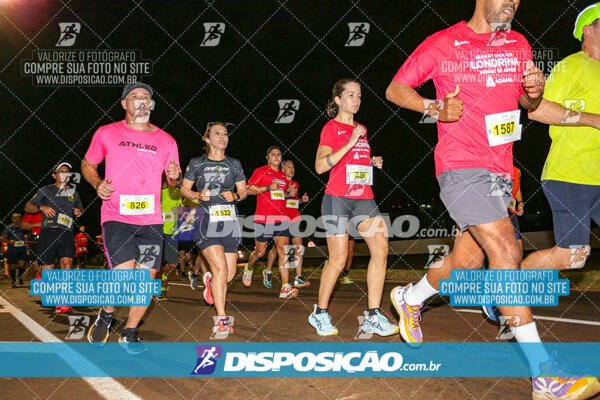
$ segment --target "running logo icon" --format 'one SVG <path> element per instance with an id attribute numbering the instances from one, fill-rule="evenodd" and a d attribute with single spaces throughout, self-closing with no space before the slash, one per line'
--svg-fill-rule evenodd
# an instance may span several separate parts
<path id="1" fill-rule="evenodd" d="M 58 197 L 68 197 L 69 200 L 72 200 L 77 187 L 81 180 L 81 174 L 74 172 L 60 172 L 59 175 L 61 179 L 61 183 L 68 183 L 68 187 L 64 189 L 61 187 L 58 191 L 56 195 Z"/>
<path id="2" fill-rule="evenodd" d="M 283 268 L 295 269 L 299 266 L 299 262 L 304 253 L 304 246 L 300 245 L 284 245 L 284 251 L 285 255 L 284 259 Z"/>
<path id="3" fill-rule="evenodd" d="M 507 43 L 513 43 L 515 40 L 508 41 L 507 38 L 508 33 L 510 33 L 511 29 L 511 23 L 490 23 L 491 31 L 490 38 L 486 46 L 495 47 L 500 47 Z"/>
<path id="4" fill-rule="evenodd" d="M 225 332 L 221 332 L 217 331 L 211 334 L 209 338 L 211 340 L 223 340 L 229 337 L 229 331 Z M 233 316 L 228 316 L 229 325 L 233 327 L 235 322 L 235 317 Z M 218 316 L 213 316 L 213 323 L 216 325 L 220 317 Z"/>
<path id="5" fill-rule="evenodd" d="M 501 315 L 497 318 L 499 318 L 499 332 L 496 338 L 498 340 L 510 340 L 514 338 L 514 333 L 511 327 L 510 323 L 513 322 L 513 326 L 519 326 L 520 320 L 520 316 L 505 316 Z"/>
<path id="6" fill-rule="evenodd" d="M 348 23 L 349 31 L 349 37 L 347 41 L 344 46 L 347 47 L 359 47 L 363 45 L 367 34 L 369 33 L 370 27 L 370 23 L 359 22 L 361 23 Z"/>
<path id="7" fill-rule="evenodd" d="M 69 320 L 69 326 L 70 324 L 69 330 L 65 338 L 67 340 L 77 340 L 83 338 L 86 330 L 89 326 L 90 316 L 68 316 Z"/>
<path id="8" fill-rule="evenodd" d="M 160 255 L 160 245 L 139 245 L 139 250 L 140 254 L 139 263 L 141 265 L 149 268 L 155 265 L 155 261 Z"/>
<path id="9" fill-rule="evenodd" d="M 374 333 L 363 330 L 363 325 L 365 321 L 365 316 L 363 315 L 359 315 L 361 316 L 357 316 L 359 327 L 354 339 L 361 340 L 368 340 L 372 338 Z"/>
<path id="10" fill-rule="evenodd" d="M 490 190 L 487 195 L 489 197 L 498 197 L 511 196 L 512 186 L 512 182 L 510 178 L 510 174 L 506 173 L 494 173 L 490 172 L 490 177 L 491 183 Z"/>
<path id="11" fill-rule="evenodd" d="M 585 99 L 563 99 L 566 108 L 565 113 L 561 122 L 562 123 L 570 124 L 574 124 L 578 122 L 581 116 L 581 112 L 585 112 L 586 103 Z"/>
<path id="12" fill-rule="evenodd" d="M 440 259 L 448 255 L 449 251 L 449 245 L 440 244 L 438 245 L 428 245 L 429 257 L 424 269 L 432 268 L 433 264 Z M 440 265 L 438 268 L 442 266 Z"/>
<path id="13" fill-rule="evenodd" d="M 440 113 L 443 109 L 444 105 L 444 101 L 432 100 L 427 99 L 423 100 L 424 112 L 419 122 L 424 124 L 427 123 L 437 123 Z"/>
<path id="14" fill-rule="evenodd" d="M 222 350 L 221 346 L 195 346 L 198 357 L 196 365 L 191 375 L 209 375 L 214 373 L 217 364 L 217 360 L 221 358 L 222 354 Z"/>
<path id="15" fill-rule="evenodd" d="M 81 32 L 81 27 L 80 23 L 70 22 L 64 23 L 59 23 L 60 35 L 58 41 L 55 45 L 55 47 L 70 47 L 74 45 L 78 34 Z"/>
<path id="16" fill-rule="evenodd" d="M 287 124 L 293 122 L 296 113 L 299 109 L 300 101 L 296 99 L 279 99 L 278 102 L 279 112 L 277 117 L 275 123 Z"/>
<path id="17" fill-rule="evenodd" d="M 219 45 L 221 38 L 224 33 L 225 28 L 225 24 L 221 22 L 208 22 L 203 24 L 205 32 L 203 40 L 200 45 L 200 47 L 214 47 Z"/>

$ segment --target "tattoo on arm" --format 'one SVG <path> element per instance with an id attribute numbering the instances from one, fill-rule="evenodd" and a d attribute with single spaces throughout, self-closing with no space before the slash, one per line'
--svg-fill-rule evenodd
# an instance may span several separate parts
<path id="1" fill-rule="evenodd" d="M 332 168 L 336 165 L 331 161 L 330 156 L 331 155 L 327 155 L 326 157 L 326 161 L 329 167 Z"/>

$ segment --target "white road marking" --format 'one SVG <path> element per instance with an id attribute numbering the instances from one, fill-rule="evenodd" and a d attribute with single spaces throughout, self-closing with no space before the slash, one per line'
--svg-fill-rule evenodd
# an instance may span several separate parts
<path id="1" fill-rule="evenodd" d="M 113 378 L 107 377 L 84 377 L 83 380 L 87 383 L 103 398 L 109 400 L 119 399 L 120 400 L 143 400 L 131 392 Z M 0 296 L 0 304 L 8 309 L 14 308 L 15 309 L 11 314 L 42 342 L 57 343 L 62 343 L 62 341 L 31 318 L 20 310 L 16 309 L 10 302 Z M 106 374 L 103 372 L 86 358 L 65 345 L 64 351 L 60 351 L 55 353 L 60 357 L 69 365 L 77 365 L 86 375 L 95 376 Z"/>

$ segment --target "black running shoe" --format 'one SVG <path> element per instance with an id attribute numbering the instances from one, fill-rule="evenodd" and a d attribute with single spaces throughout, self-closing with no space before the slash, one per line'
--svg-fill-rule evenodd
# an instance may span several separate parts
<path id="1" fill-rule="evenodd" d="M 147 351 L 147 347 L 142 343 L 138 335 L 136 328 L 125 328 L 119 340 L 119 344 L 125 349 L 128 354 L 136 355 Z"/>
<path id="2" fill-rule="evenodd" d="M 104 345 L 108 340 L 110 333 L 110 328 L 112 321 L 114 313 L 107 313 L 101 308 L 98 313 L 98 315 L 93 325 L 89 328 L 87 337 L 90 344 L 100 347 Z"/>

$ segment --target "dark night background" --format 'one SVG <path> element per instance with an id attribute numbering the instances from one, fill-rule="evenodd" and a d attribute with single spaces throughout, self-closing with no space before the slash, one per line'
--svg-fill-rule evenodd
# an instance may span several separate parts
<path id="1" fill-rule="evenodd" d="M 326 176 L 317 176 L 313 167 L 320 131 L 327 119 L 323 111 L 334 82 L 343 77 L 358 77 L 362 83 L 363 104 L 355 119 L 367 126 L 374 155 L 383 155 L 385 172 L 377 173 L 374 189 L 381 210 L 392 215 L 417 214 L 422 228 L 451 226 L 447 214 L 438 220 L 443 211 L 434 174 L 433 150 L 437 137 L 435 125 L 419 124 L 420 115 L 399 109 L 385 100 L 385 90 L 399 66 L 425 37 L 471 16 L 476 1 L 276 1 L 82 1 L 0 0 L 0 102 L 2 109 L 0 148 L 3 194 L 0 209 L 3 225 L 9 222 L 11 212 L 20 212 L 39 186 L 51 184 L 50 169 L 57 161 L 67 160 L 78 168 L 96 128 L 125 117 L 118 100 L 123 86 L 93 87 L 34 87 L 31 78 L 20 75 L 21 61 L 32 57 L 33 49 L 53 49 L 60 35 L 58 22 L 81 22 L 81 30 L 72 49 L 108 48 L 141 50 L 142 58 L 153 60 L 153 74 L 142 79 L 155 89 L 156 108 L 150 121 L 169 132 L 178 142 L 182 167 L 202 152 L 201 135 L 208 121 L 230 121 L 236 123 L 227 153 L 241 160 L 248 178 L 254 169 L 265 164 L 265 149 L 273 143 L 282 146 L 284 157 L 294 160 L 301 191 L 313 196 L 304 212 L 318 217 Z M 589 2 L 560 0 L 547 1 L 523 0 L 512 27 L 526 36 L 534 49 L 559 49 L 555 62 L 580 49 L 580 43 L 571 36 L 576 16 Z M 526 214 L 521 220 L 523 231 L 552 229 L 549 209 L 540 187 L 539 178 L 550 143 L 546 127 L 523 117 L 523 140 L 515 146 L 515 163 L 521 168 Z M 87 211 L 80 220 L 94 236 L 99 232 L 100 202 L 87 182 L 78 187 Z M 278 99 L 298 99 L 301 104 L 292 124 L 275 124 Z M 217 47 L 200 47 L 204 34 L 203 22 L 225 22 L 225 32 Z M 343 47 L 349 36 L 348 22 L 369 22 L 369 33 L 362 47 Z M 254 211 L 255 198 L 242 202 L 240 213 L 248 215 Z M 419 92 L 433 99 L 433 84 L 427 83 Z M 418 210 L 423 203 L 432 205 L 431 209 Z"/>

